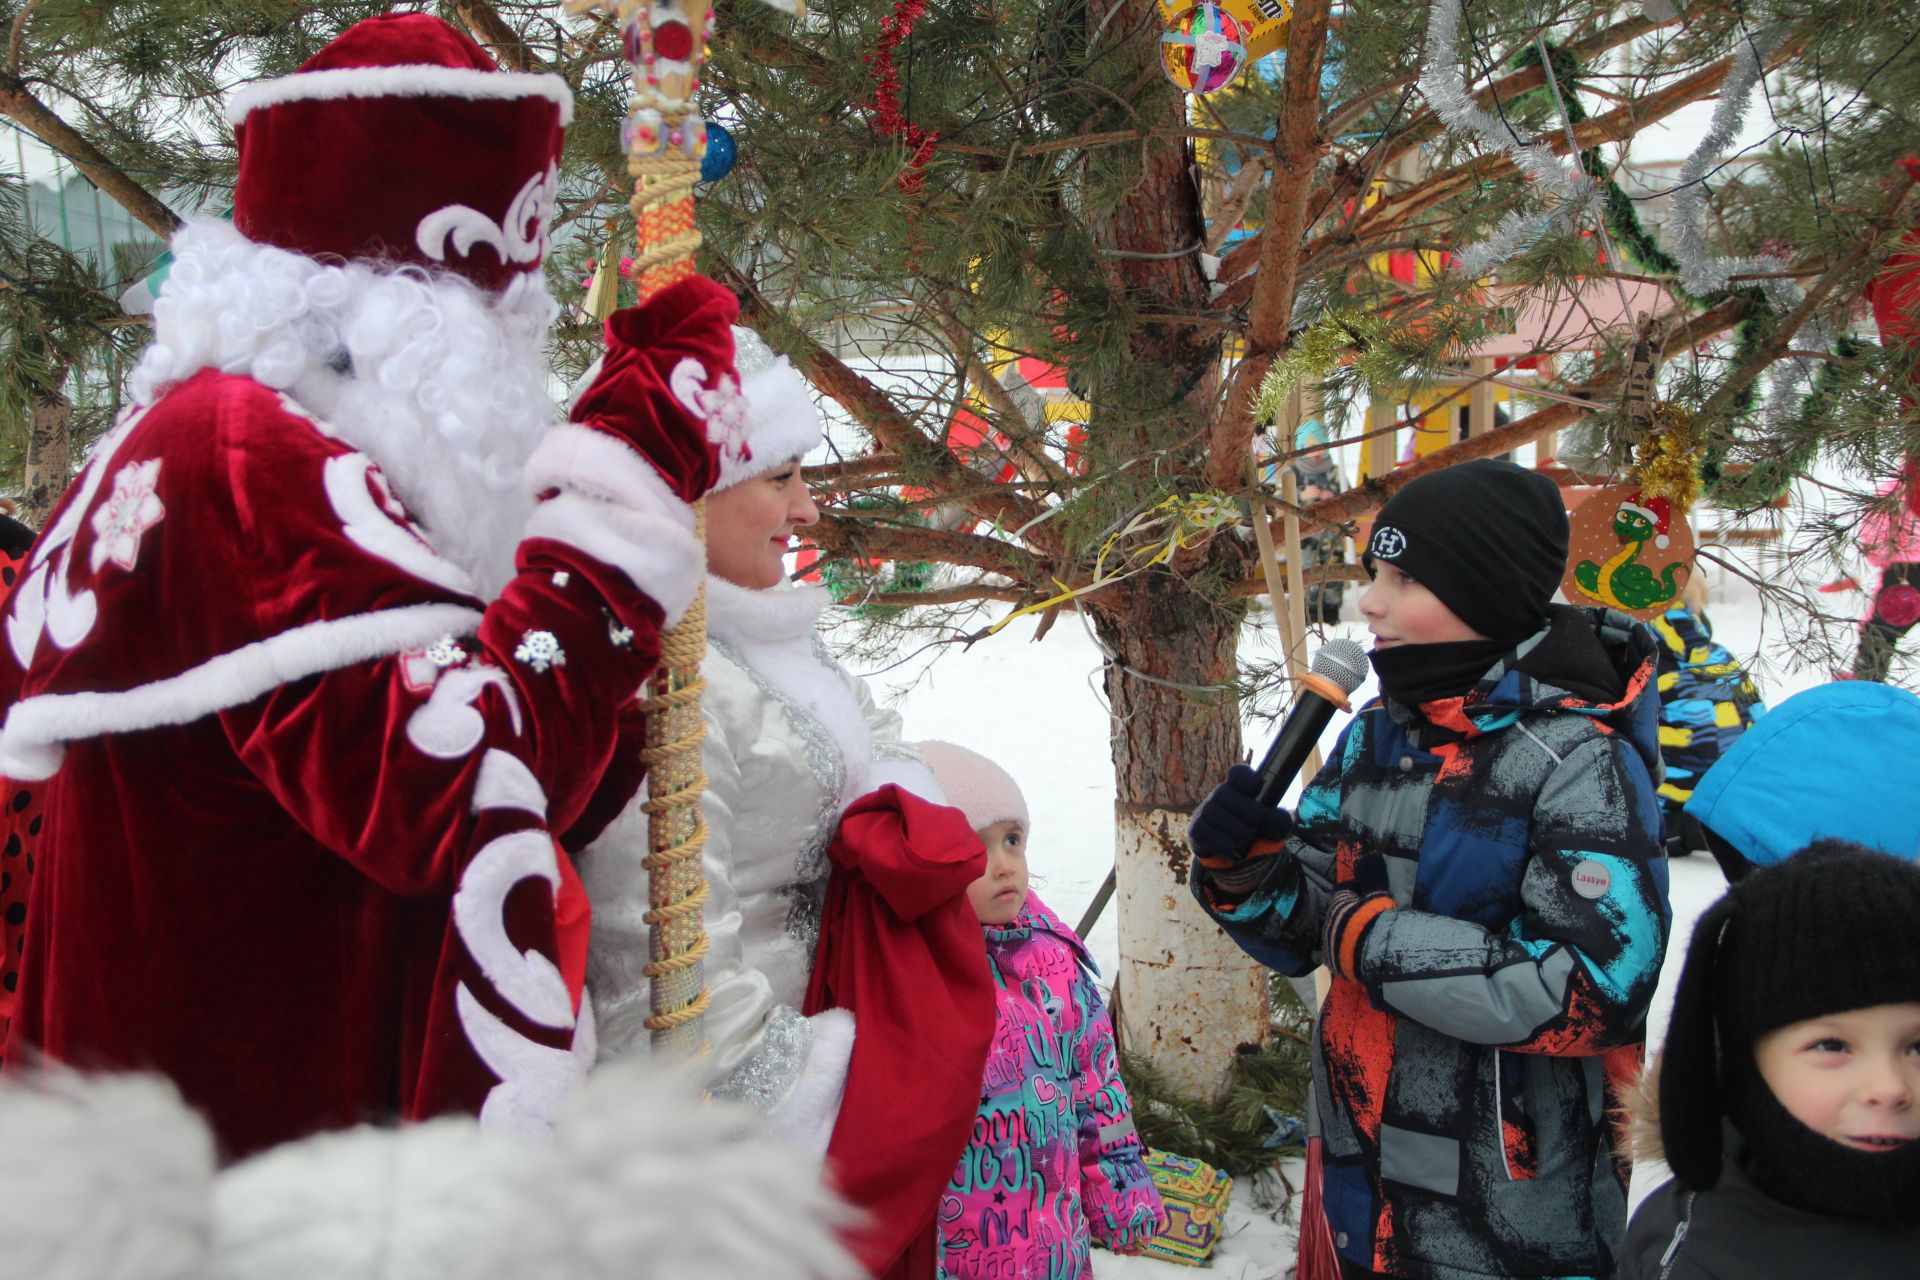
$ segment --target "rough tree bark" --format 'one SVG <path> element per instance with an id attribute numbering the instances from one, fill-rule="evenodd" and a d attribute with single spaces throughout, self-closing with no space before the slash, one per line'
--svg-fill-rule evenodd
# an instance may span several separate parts
<path id="1" fill-rule="evenodd" d="M 1096 630 L 1110 654 L 1104 681 L 1112 716 L 1112 749 L 1117 787 L 1115 815 L 1116 904 L 1120 946 L 1117 988 L 1122 1047 L 1148 1057 L 1185 1095 L 1209 1098 L 1220 1088 L 1233 1055 L 1244 1046 L 1263 1043 L 1270 1017 L 1265 977 L 1198 907 L 1188 883 L 1191 860 L 1185 833 L 1191 811 L 1243 752 L 1236 679 L 1237 644 L 1245 607 L 1209 605 L 1172 573 L 1149 573 L 1130 579 L 1093 609 Z M 1172 685 L 1212 686 L 1212 693 Z"/>
<path id="2" fill-rule="evenodd" d="M 35 529 L 41 528 L 71 479 L 71 403 L 55 384 L 55 389 L 41 393 L 35 400 L 25 463 L 22 504 L 20 518 Z"/>

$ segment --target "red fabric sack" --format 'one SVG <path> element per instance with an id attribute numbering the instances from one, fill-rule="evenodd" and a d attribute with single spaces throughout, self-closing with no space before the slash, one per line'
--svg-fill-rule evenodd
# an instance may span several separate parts
<path id="1" fill-rule="evenodd" d="M 932 1277 L 934 1258 L 933 1225 L 938 1202 L 971 1133 L 994 1023 L 994 993 L 981 928 L 964 891 L 985 871 L 985 848 L 958 809 L 935 805 L 891 784 L 855 802 L 845 814 L 829 854 L 833 865 L 805 1013 L 837 1007 L 853 1011 L 856 1033 L 845 1094 L 827 1158 L 837 1189 L 866 1215 L 865 1223 L 849 1232 L 847 1244 L 875 1277 Z"/>

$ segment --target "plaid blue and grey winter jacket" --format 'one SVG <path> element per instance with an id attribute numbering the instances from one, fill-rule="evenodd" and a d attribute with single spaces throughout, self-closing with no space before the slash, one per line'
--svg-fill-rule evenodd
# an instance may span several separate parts
<path id="1" fill-rule="evenodd" d="M 1417 712 L 1378 701 L 1357 715 L 1299 804 L 1295 831 L 1258 888 L 1240 902 L 1216 897 L 1202 868 L 1193 883 L 1204 908 L 1258 961 L 1297 976 L 1319 965 L 1324 906 L 1365 854 L 1382 855 L 1394 903 L 1364 934 L 1351 979 L 1336 977 L 1321 1012 L 1314 1061 L 1318 1127 L 1324 1143 L 1324 1206 L 1342 1256 L 1361 1267 L 1418 1280 L 1608 1276 L 1625 1223 L 1625 1165 L 1614 1136 L 1609 1095 L 1635 1072 L 1670 921 L 1660 805 L 1654 637 L 1625 614 L 1558 607 L 1548 627 L 1491 670 L 1468 696 L 1427 703 Z M 1610 658 L 1618 696 L 1605 701 L 1569 692 L 1528 656 L 1584 648 Z"/>

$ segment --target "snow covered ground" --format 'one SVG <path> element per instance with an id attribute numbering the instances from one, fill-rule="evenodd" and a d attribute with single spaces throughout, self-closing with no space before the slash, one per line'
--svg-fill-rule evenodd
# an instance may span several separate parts
<path id="1" fill-rule="evenodd" d="M 1077 923 L 1112 864 L 1112 782 L 1107 715 L 1100 689 L 1101 656 L 1092 635 L 1067 614 L 1040 643 L 1033 643 L 1034 626 L 1025 618 L 968 650 L 954 644 L 915 654 L 885 669 L 866 668 L 878 696 L 904 713 L 909 737 L 949 739 L 975 748 L 1000 761 L 1022 783 L 1034 821 L 1030 857 L 1037 892 L 1070 924 Z M 1776 625 L 1764 625 L 1757 591 L 1737 577 L 1710 569 L 1709 614 L 1717 637 L 1744 660 L 1759 659 L 1763 693 L 1770 704 L 1830 677 L 1823 664 L 1809 664 Z M 1294 1230 L 1237 1190 L 1213 1273 L 1238 1280 L 1285 1276 L 1292 1262 Z M 1655 1042 L 1663 1035 L 1674 982 L 1694 919 L 1725 887 L 1711 859 L 1697 854 L 1671 864 L 1675 926 L 1650 1025 Z M 1193 1273 L 1174 1264 L 1095 1253 L 1098 1280 L 1170 1280 Z M 1111 911 L 1093 928 L 1087 941 L 1104 974 L 1115 972 L 1118 944 Z M 1248 628 L 1246 651 L 1272 657 L 1276 647 L 1271 629 Z M 1368 643 L 1349 592 L 1346 620 L 1327 631 Z M 1259 749 L 1272 731 L 1265 724 L 1249 723 L 1246 741 Z M 1826 597 L 1829 607 L 1842 615 L 1858 606 L 1857 596 Z M 1664 1176 L 1655 1171 L 1636 1176 L 1636 1192 L 1643 1193 Z M 1298 1167 L 1288 1171 L 1293 1186 L 1301 1184 Z"/>

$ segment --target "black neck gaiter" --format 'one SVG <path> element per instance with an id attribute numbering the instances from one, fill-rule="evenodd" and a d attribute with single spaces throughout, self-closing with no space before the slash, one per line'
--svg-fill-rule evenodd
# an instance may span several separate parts
<path id="1" fill-rule="evenodd" d="M 1516 640 L 1471 640 L 1428 644 L 1401 644 L 1371 651 L 1370 658 L 1379 679 L 1381 693 L 1389 700 L 1410 709 L 1438 699 L 1465 696 L 1494 665 L 1513 651 Z"/>
<path id="2" fill-rule="evenodd" d="M 1816 1213 L 1892 1226 L 1920 1226 L 1920 1140 L 1888 1152 L 1857 1151 L 1810 1129 L 1784 1108 L 1751 1064 L 1728 1081 L 1727 1113 L 1746 1141 L 1742 1164 L 1753 1183 L 1777 1201 Z"/>

